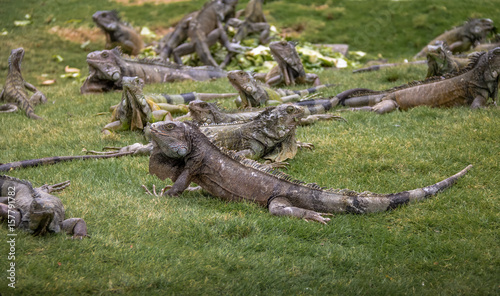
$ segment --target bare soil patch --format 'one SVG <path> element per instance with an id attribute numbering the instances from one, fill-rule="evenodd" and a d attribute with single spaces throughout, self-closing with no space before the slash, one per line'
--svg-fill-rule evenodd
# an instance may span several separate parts
<path id="1" fill-rule="evenodd" d="M 82 43 L 87 41 L 96 42 L 100 42 L 105 43 L 105 37 L 102 31 L 98 28 L 79 27 L 77 28 L 68 28 L 55 26 L 49 29 L 49 33 L 58 35 L 61 38 L 73 42 L 78 43 Z"/>

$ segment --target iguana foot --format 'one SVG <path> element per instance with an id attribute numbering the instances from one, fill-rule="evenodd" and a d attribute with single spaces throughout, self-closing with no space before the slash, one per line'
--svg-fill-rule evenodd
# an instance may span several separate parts
<path id="1" fill-rule="evenodd" d="M 81 151 L 83 152 L 92 154 L 109 155 L 118 153 L 133 152 L 133 155 L 142 155 L 149 156 L 151 152 L 152 148 L 152 144 L 151 143 L 147 144 L 135 143 L 134 144 L 122 147 L 104 147 L 103 150 L 111 150 L 109 151 L 102 151 L 86 150 L 85 148 Z"/>
<path id="2" fill-rule="evenodd" d="M 165 195 L 165 192 L 173 187 L 172 185 L 167 185 L 161 190 L 159 194 L 156 191 L 156 187 L 153 183 L 152 192 L 144 185 L 140 186 L 146 191 L 146 195 L 147 194 L 158 197 Z M 197 186 L 193 187 L 190 186 L 183 191 L 197 191 L 202 190 L 202 188 L 201 186 Z"/>
<path id="3" fill-rule="evenodd" d="M 70 185 L 70 181 L 68 180 L 63 182 L 51 185 L 45 184 L 39 188 L 43 191 L 49 193 L 57 191 L 60 191 L 64 189 Z"/>
<path id="4" fill-rule="evenodd" d="M 311 143 L 305 143 L 298 141 L 297 142 L 297 146 L 300 148 L 304 148 L 311 149 L 311 151 L 314 147 L 315 146 Z"/>
<path id="5" fill-rule="evenodd" d="M 326 218 L 322 216 L 333 216 L 333 214 L 327 213 L 320 213 L 313 211 L 307 211 L 305 216 L 303 218 L 306 222 L 313 221 L 318 222 L 325 225 L 331 220 L 330 218 Z"/>
<path id="6" fill-rule="evenodd" d="M 286 162 L 277 161 L 279 162 L 272 162 L 268 160 L 262 165 L 267 167 L 273 169 L 281 168 L 282 169 L 287 169 L 287 166 L 290 164 Z"/>
<path id="7" fill-rule="evenodd" d="M 310 115 L 304 118 L 301 118 L 300 123 L 301 127 L 302 126 L 313 124 L 318 121 L 321 120 L 332 120 L 343 121 L 347 122 L 347 120 L 340 116 L 338 116 L 331 114 L 313 114 L 315 115 Z"/>

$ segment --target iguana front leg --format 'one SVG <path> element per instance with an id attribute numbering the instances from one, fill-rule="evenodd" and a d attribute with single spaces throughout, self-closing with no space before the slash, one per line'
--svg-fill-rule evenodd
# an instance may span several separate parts
<path id="1" fill-rule="evenodd" d="M 83 219 L 79 218 L 70 218 L 65 220 L 62 223 L 62 228 L 67 234 L 72 235 L 73 240 L 74 239 L 82 239 L 85 237 L 89 237 L 87 232 L 87 228 L 86 223 Z"/>
<path id="2" fill-rule="evenodd" d="M 473 109 L 481 108 L 486 106 L 487 100 L 488 99 L 481 95 L 478 95 L 473 101 L 470 108 Z"/>
<path id="3" fill-rule="evenodd" d="M 43 103 L 47 102 L 47 99 L 45 95 L 34 86 L 31 84 L 25 81 L 25 83 L 24 84 L 26 89 L 27 89 L 34 93 L 33 94 L 29 100 L 33 105 L 35 105 L 39 103 Z"/>
<path id="4" fill-rule="evenodd" d="M 322 216 L 333 216 L 329 213 L 319 213 L 314 211 L 296 207 L 292 206 L 289 200 L 283 197 L 276 197 L 270 202 L 268 207 L 269 211 L 272 215 L 283 216 L 291 216 L 306 220 L 307 221 L 315 221 L 324 224 L 328 224 L 326 223 L 331 220 Z"/>
<path id="5" fill-rule="evenodd" d="M 182 172 L 175 181 L 171 188 L 167 190 L 164 194 L 170 196 L 177 196 L 179 195 L 188 188 L 191 182 L 191 173 L 189 169 L 184 169 Z"/>

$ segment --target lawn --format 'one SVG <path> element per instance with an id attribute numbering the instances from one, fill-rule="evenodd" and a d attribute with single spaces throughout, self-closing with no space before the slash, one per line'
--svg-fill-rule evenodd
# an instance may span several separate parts
<path id="1" fill-rule="evenodd" d="M 368 215 L 337 215 L 326 225 L 285 217 L 272 217 L 266 209 L 250 203 L 227 203 L 204 193 L 185 193 L 179 197 L 151 197 L 140 187 L 170 184 L 148 174 L 148 157 L 143 156 L 91 161 L 78 161 L 11 171 L 7 175 L 29 180 L 36 186 L 71 180 L 71 186 L 56 195 L 64 202 L 67 216 L 85 218 L 91 238 L 75 241 L 62 234 L 36 237 L 17 230 L 14 259 L 9 259 L 8 229 L 5 222 L 0 226 L 0 264 L 0 294 L 5 295 L 80 295 L 84 294 L 181 295 L 500 295 L 500 202 L 500 108 L 492 106 L 483 110 L 415 108 L 407 112 L 395 112 L 381 116 L 370 113 L 341 113 L 347 122 L 325 122 L 297 129 L 297 139 L 315 144 L 314 150 L 300 150 L 286 171 L 294 177 L 323 186 L 384 193 L 397 192 L 433 184 L 472 164 L 474 168 L 451 188 L 433 198 L 388 212 Z M 125 20 L 136 26 L 146 26 L 158 33 L 203 4 L 202 0 L 156 5 L 125 6 L 112 1 L 68 1 L 2 0 L 0 7 L 0 43 L 0 84 L 4 83 L 8 68 L 7 61 L 11 49 L 24 46 L 23 76 L 47 95 L 49 102 L 34 109 L 43 121 L 30 120 L 20 112 L 0 115 L 0 163 L 59 155 L 80 155 L 83 148 L 99 150 L 106 146 L 121 146 L 145 141 L 140 133 L 122 132 L 109 137 L 101 136 L 101 128 L 110 121 L 109 106 L 119 103 L 121 92 L 80 96 L 81 81 L 88 73 L 85 57 L 90 51 L 103 49 L 104 39 L 92 23 L 91 16 L 97 10 L 118 9 Z M 471 17 L 488 17 L 499 23 L 500 6 L 497 1 L 295 1 L 269 1 L 263 6 L 270 22 L 279 28 L 288 28 L 295 39 L 317 43 L 348 43 L 351 49 L 399 62 L 414 55 L 432 38 Z M 352 74 L 352 69 L 326 69 L 318 73 L 323 83 L 336 83 L 335 87 L 324 92 L 325 97 L 355 87 L 383 89 L 424 78 L 426 66 L 406 65 L 376 72 Z M 146 85 L 145 92 L 232 92 L 232 88 L 226 80 Z M 81 78 L 60 78 L 66 65 L 83 70 Z M 8 287 L 7 270 L 15 262 L 15 289 Z M 15 26 L 14 21 L 30 19 L 32 23 L 26 26 Z M 40 87 L 41 81 L 56 78 L 56 84 Z"/>

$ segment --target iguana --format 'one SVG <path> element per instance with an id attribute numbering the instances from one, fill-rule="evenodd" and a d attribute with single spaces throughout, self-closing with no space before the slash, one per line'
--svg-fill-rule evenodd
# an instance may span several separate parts
<path id="1" fill-rule="evenodd" d="M 426 64 L 426 60 L 420 60 L 416 61 L 412 61 L 408 62 L 406 61 L 402 63 L 389 63 L 374 65 L 366 67 L 353 70 L 352 73 L 361 73 L 366 72 L 377 71 L 381 69 L 386 68 L 396 67 L 404 65 L 413 65 Z"/>
<path id="2" fill-rule="evenodd" d="M 33 106 L 39 103 L 45 103 L 47 100 L 46 96 L 34 86 L 23 79 L 21 71 L 21 65 L 25 52 L 23 48 L 18 48 L 12 50 L 8 60 L 9 68 L 5 84 L 0 96 L 0 103 L 4 102 L 8 104 L 0 106 L 0 112 L 13 112 L 17 110 L 17 107 L 21 108 L 30 119 L 43 119 L 34 113 Z M 33 92 L 33 95 L 29 98 L 27 90 Z"/>
<path id="3" fill-rule="evenodd" d="M 455 57 L 447 47 L 445 43 L 441 42 L 434 46 L 428 45 L 427 59 L 428 71 L 426 77 L 441 76 L 449 74 L 456 74 L 469 65 L 470 61 L 467 57 L 462 58 L 460 57 Z"/>
<path id="4" fill-rule="evenodd" d="M 129 25 L 121 21 L 117 11 L 115 9 L 110 11 L 98 11 L 92 15 L 92 19 L 96 24 L 104 33 L 106 37 L 106 48 L 111 49 L 117 46 L 120 46 L 123 52 L 128 54 L 137 55 L 144 46 L 141 36 Z"/>
<path id="5" fill-rule="evenodd" d="M 436 184 L 417 189 L 390 194 L 379 194 L 367 192 L 358 193 L 350 190 L 343 190 L 325 189 L 313 183 L 306 184 L 291 177 L 281 172 L 264 169 L 258 164 L 250 160 L 244 159 L 233 152 L 221 150 L 214 145 L 199 129 L 196 125 L 188 122 L 179 122 L 168 121 L 152 124 L 151 128 L 153 143 L 153 149 L 149 163 L 149 172 L 163 180 L 169 178 L 175 183 L 164 193 L 169 196 L 177 196 L 187 189 L 191 182 L 196 183 L 211 194 L 228 201 L 248 200 L 267 207 L 272 215 L 285 215 L 319 222 L 325 224 L 330 219 L 322 216 L 337 213 L 348 213 L 363 214 L 389 210 L 408 203 L 425 199 L 449 187 L 470 169 L 471 164 L 458 173 Z"/>
<path id="6" fill-rule="evenodd" d="M 82 94 L 105 92 L 113 90 L 122 89 L 122 78 L 126 76 L 132 77 L 137 76 L 142 79 L 146 84 L 155 83 L 160 83 L 187 80 L 204 81 L 219 78 L 226 77 L 226 72 L 216 68 L 210 67 L 193 67 L 181 66 L 161 60 L 123 58 L 121 52 L 117 47 L 112 50 L 95 51 L 87 54 L 87 62 L 89 66 L 89 75 L 82 86 L 80 90 Z"/>
<path id="7" fill-rule="evenodd" d="M 189 27 L 190 21 L 197 15 L 198 11 L 196 11 L 186 15 L 178 22 L 173 31 L 165 36 L 160 40 L 159 45 L 158 51 L 162 59 L 168 60 L 171 56 L 175 48 L 187 40 L 188 36 L 187 32 Z"/>
<path id="8" fill-rule="evenodd" d="M 278 163 L 274 166 L 280 166 L 283 161 L 294 157 L 299 147 L 308 148 L 313 148 L 311 144 L 298 142 L 295 137 L 295 130 L 304 114 L 304 108 L 291 104 L 284 104 L 279 106 L 267 108 L 250 121 L 242 122 L 235 122 L 223 124 L 217 124 L 201 125 L 200 130 L 218 146 L 237 151 L 237 154 L 252 159 L 263 159 Z M 104 152 L 99 152 L 91 151 L 92 153 L 107 154 L 126 151 L 128 152 L 141 153 L 137 151 L 150 151 L 152 148 L 152 143 L 144 145 L 136 143 L 122 148 L 106 147 L 112 151 Z"/>
<path id="9" fill-rule="evenodd" d="M 495 29 L 492 19 L 470 19 L 461 26 L 455 28 L 440 35 L 431 41 L 428 45 L 434 45 L 438 41 L 442 41 L 447 43 L 452 54 L 453 53 L 465 52 L 485 38 L 489 33 L 495 30 Z M 413 58 L 425 57 L 428 50 L 427 45 Z"/>
<path id="10" fill-rule="evenodd" d="M 263 81 L 270 86 L 278 86 L 282 84 L 288 86 L 298 84 L 305 84 L 320 85 L 320 80 L 317 74 L 310 73 L 306 73 L 301 60 L 295 48 L 296 44 L 295 42 L 288 41 L 274 41 L 269 44 L 269 48 L 272 55 L 278 66 L 273 67 L 267 74 L 263 73 L 259 75 L 254 75 L 255 78 Z"/>
<path id="11" fill-rule="evenodd" d="M 474 51 L 487 51 L 497 47 L 500 47 L 500 34 L 495 34 L 491 39 L 489 42 L 481 43 L 474 47 L 473 50 Z"/>
<path id="12" fill-rule="evenodd" d="M 259 40 L 261 44 L 265 44 L 269 43 L 270 39 L 269 37 L 270 33 L 270 26 L 267 22 L 262 7 L 265 1 L 266 0 L 250 0 L 245 8 L 243 14 L 245 19 L 242 21 L 236 18 L 233 18 L 228 21 L 228 25 L 239 28 L 233 38 L 233 42 L 241 42 L 244 38 L 250 34 L 255 33 L 260 33 Z"/>
<path id="13" fill-rule="evenodd" d="M 29 181 L 19 179 L 4 175 L 0 175 L 0 218 L 7 220 L 9 231 L 13 231 L 15 227 L 29 232 L 34 235 L 43 235 L 47 233 L 55 233 L 64 232 L 80 239 L 88 237 L 86 224 L 84 220 L 80 218 L 73 218 L 65 219 L 65 209 L 60 199 L 50 194 L 52 192 L 61 190 L 70 185 L 70 181 L 67 181 L 52 185 L 44 185 L 35 189 Z"/>
<path id="14" fill-rule="evenodd" d="M 196 52 L 202 63 L 211 66 L 218 67 L 217 63 L 211 54 L 209 47 L 218 41 L 230 52 L 236 52 L 240 48 L 235 44 L 231 44 L 223 27 L 222 22 L 225 16 L 228 11 L 234 11 L 234 6 L 236 5 L 236 1 L 211 0 L 205 4 L 201 10 L 190 20 L 187 34 L 191 42 L 180 45 L 174 49 L 173 53 L 175 62 L 182 65 L 181 56 Z"/>
<path id="15" fill-rule="evenodd" d="M 228 79 L 232 86 L 238 91 L 239 95 L 235 102 L 238 107 L 256 107 L 266 105 L 284 103 L 298 100 L 303 96 L 313 93 L 323 88 L 329 87 L 334 85 L 321 85 L 304 90 L 271 89 L 270 87 L 264 85 L 256 80 L 250 73 L 240 70 L 235 70 L 227 72 Z"/>
<path id="16" fill-rule="evenodd" d="M 338 95 L 341 105 L 360 108 L 348 109 L 353 111 L 360 110 L 374 111 L 380 114 L 386 113 L 398 108 L 404 110 L 417 106 L 448 107 L 464 105 L 469 105 L 473 108 L 477 108 L 485 106 L 490 97 L 495 101 L 497 96 L 500 70 L 500 46 L 488 52 L 480 52 L 469 56 L 471 62 L 469 66 L 455 75 L 444 78 L 440 77 L 434 77 L 423 81 L 415 82 L 388 90 L 382 91 L 369 91 L 355 92 L 345 96 Z"/>
<path id="17" fill-rule="evenodd" d="M 199 124 L 216 124 L 236 122 L 246 122 L 254 119 L 264 110 L 257 110 L 241 112 L 231 113 L 224 112 L 218 108 L 217 104 L 198 100 L 196 100 L 189 103 L 189 115 L 192 117 L 193 121 Z M 304 108 L 304 116 L 300 120 L 300 125 L 307 125 L 315 122 L 319 120 L 326 120 L 330 119 L 345 120 L 341 117 L 330 114 L 324 114 L 338 103 L 336 99 L 324 99 L 322 100 L 312 100 L 297 102 L 293 103 Z"/>

